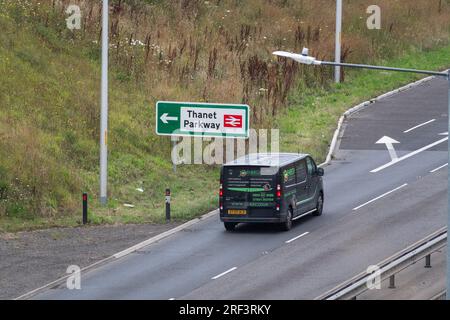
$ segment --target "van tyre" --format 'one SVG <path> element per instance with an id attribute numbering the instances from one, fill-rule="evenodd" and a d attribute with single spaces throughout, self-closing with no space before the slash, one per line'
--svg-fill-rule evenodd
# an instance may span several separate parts
<path id="1" fill-rule="evenodd" d="M 282 229 L 283 231 L 287 231 L 291 230 L 292 226 L 292 220 L 293 216 L 292 211 L 293 213 L 292 207 L 289 207 L 288 212 L 287 210 L 287 215 L 286 220 L 282 225 Z"/>
<path id="2" fill-rule="evenodd" d="M 317 201 L 316 205 L 316 209 L 312 215 L 315 216 L 321 216 L 323 211 L 323 203 L 324 203 L 323 199 L 323 194 L 321 193 L 318 198 Z"/>
<path id="3" fill-rule="evenodd" d="M 227 231 L 234 231 L 237 224 L 238 223 L 228 222 L 224 222 L 224 226 Z"/>

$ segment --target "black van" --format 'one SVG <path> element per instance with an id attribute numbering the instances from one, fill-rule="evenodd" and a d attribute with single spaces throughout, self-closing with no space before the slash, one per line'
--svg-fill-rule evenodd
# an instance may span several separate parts
<path id="1" fill-rule="evenodd" d="M 324 196 L 322 176 L 324 175 L 324 170 L 317 167 L 313 159 L 307 154 L 272 153 L 270 154 L 250 154 L 223 165 L 221 172 L 219 198 L 220 218 L 227 230 L 232 231 L 238 223 L 280 223 L 286 231 L 291 229 L 292 221 L 309 214 L 320 216 L 323 210 Z"/>

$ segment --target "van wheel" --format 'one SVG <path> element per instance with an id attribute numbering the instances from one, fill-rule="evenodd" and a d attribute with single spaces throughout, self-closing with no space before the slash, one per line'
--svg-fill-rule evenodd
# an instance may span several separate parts
<path id="1" fill-rule="evenodd" d="M 323 198 L 323 194 L 321 193 L 318 198 L 317 201 L 316 205 L 316 209 L 312 215 L 315 216 L 321 216 L 323 211 L 323 202 L 324 204 Z"/>
<path id="2" fill-rule="evenodd" d="M 228 222 L 224 222 L 224 226 L 227 231 L 234 231 L 237 224 L 237 223 Z"/>
<path id="3" fill-rule="evenodd" d="M 292 226 L 292 222 L 293 214 L 292 215 L 293 210 L 292 207 L 289 207 L 287 214 L 287 216 L 286 223 L 285 221 L 282 225 L 282 229 L 283 231 L 287 231 L 291 230 Z"/>

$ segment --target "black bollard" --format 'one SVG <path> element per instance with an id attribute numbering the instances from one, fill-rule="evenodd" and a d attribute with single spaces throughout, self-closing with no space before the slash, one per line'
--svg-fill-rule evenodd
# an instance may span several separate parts
<path id="1" fill-rule="evenodd" d="M 82 199 L 83 201 L 83 214 L 82 219 L 83 225 L 87 224 L 88 206 L 88 197 L 87 193 L 83 193 Z"/>
<path id="2" fill-rule="evenodd" d="M 166 222 L 169 222 L 171 218 L 170 214 L 170 210 L 171 194 L 170 189 L 166 189 L 165 195 L 166 211 Z"/>

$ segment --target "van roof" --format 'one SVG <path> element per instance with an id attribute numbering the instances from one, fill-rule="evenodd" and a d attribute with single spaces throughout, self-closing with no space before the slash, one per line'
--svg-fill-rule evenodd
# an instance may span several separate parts
<path id="1" fill-rule="evenodd" d="M 273 166 L 280 167 L 297 161 L 303 159 L 309 155 L 307 154 L 285 153 L 256 153 L 252 154 L 246 155 L 228 163 L 224 164 L 224 166 Z"/>

